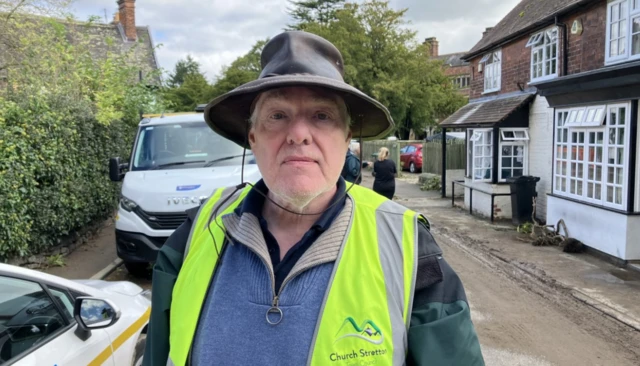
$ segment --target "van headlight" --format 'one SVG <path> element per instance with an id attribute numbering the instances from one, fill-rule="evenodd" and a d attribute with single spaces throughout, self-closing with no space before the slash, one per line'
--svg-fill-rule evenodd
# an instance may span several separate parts
<path id="1" fill-rule="evenodd" d="M 133 211 L 137 206 L 138 206 L 136 202 L 123 196 L 121 196 L 120 200 L 120 204 L 123 209 L 129 212 Z"/>

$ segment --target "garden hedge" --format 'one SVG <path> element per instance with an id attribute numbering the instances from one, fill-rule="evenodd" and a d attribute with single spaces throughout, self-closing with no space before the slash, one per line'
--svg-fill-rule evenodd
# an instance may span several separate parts
<path id="1" fill-rule="evenodd" d="M 97 121 L 89 103 L 70 103 L 62 97 L 52 98 L 36 98 L 19 104 L 0 98 L 0 260 L 31 255 L 57 245 L 62 237 L 96 220 L 108 217 L 117 206 L 119 195 L 119 184 L 110 181 L 108 175 L 108 159 L 113 156 L 128 157 L 136 127 L 116 120 L 107 126 Z"/>

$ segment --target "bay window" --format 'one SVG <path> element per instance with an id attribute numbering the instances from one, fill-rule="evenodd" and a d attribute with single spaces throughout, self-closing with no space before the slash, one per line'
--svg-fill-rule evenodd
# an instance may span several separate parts
<path id="1" fill-rule="evenodd" d="M 605 57 L 606 63 L 612 63 L 636 59 L 640 59 L 640 1 L 636 0 L 616 0 L 608 3 L 607 16 L 606 44 L 605 49 Z"/>
<path id="2" fill-rule="evenodd" d="M 628 140 L 630 120 L 630 104 L 605 105 L 558 110 L 556 114 L 556 126 L 554 156 L 554 193 L 588 202 L 619 209 L 626 208 L 628 161 Z"/>
<path id="3" fill-rule="evenodd" d="M 531 47 L 531 81 L 539 81 L 553 78 L 558 76 L 557 70 L 558 48 L 558 28 L 554 27 L 535 34 L 531 36 L 525 47 Z"/>
<path id="4" fill-rule="evenodd" d="M 490 128 L 483 129 L 468 129 L 468 158 L 467 171 L 469 177 L 478 182 L 493 182 L 494 156 L 498 155 L 498 164 L 497 169 L 499 182 L 505 182 L 508 177 L 516 177 L 528 174 L 528 146 L 529 136 L 527 128 L 499 128 L 499 146 L 494 146 L 494 129 Z"/>

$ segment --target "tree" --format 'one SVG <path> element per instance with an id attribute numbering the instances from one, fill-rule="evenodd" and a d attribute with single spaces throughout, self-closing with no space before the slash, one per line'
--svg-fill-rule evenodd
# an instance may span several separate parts
<path id="1" fill-rule="evenodd" d="M 166 89 L 164 95 L 167 103 L 172 110 L 178 112 L 194 111 L 196 106 L 207 102 L 211 93 L 212 87 L 201 73 L 195 73 L 193 74 L 187 74 L 183 82 L 179 87 Z"/>
<path id="2" fill-rule="evenodd" d="M 247 82 L 257 79 L 261 71 L 261 53 L 264 46 L 269 40 L 268 38 L 256 42 L 252 47 L 248 53 L 238 58 L 230 65 L 222 70 L 221 74 L 217 79 L 209 95 L 209 100 L 225 93 Z"/>
<path id="3" fill-rule="evenodd" d="M 185 60 L 179 60 L 176 64 L 173 72 L 169 76 L 168 82 L 168 86 L 172 88 L 179 87 L 183 84 L 188 74 L 189 75 L 200 74 L 205 75 L 200 70 L 200 64 L 193 59 L 191 55 L 187 55 Z"/>
<path id="4" fill-rule="evenodd" d="M 344 4 L 345 0 L 288 0 L 293 6 L 293 8 L 287 10 L 289 14 L 296 22 L 292 25 L 287 26 L 289 30 L 304 30 L 307 25 L 311 23 L 319 24 L 325 26 L 336 19 L 336 11 Z"/>
<path id="5" fill-rule="evenodd" d="M 345 65 L 345 81 L 372 96 L 388 107 L 396 125 L 396 132 L 403 137 L 407 137 L 411 129 L 422 132 L 426 126 L 435 124 L 436 120 L 459 108 L 464 104 L 464 100 L 455 90 L 443 72 L 441 61 L 430 60 L 427 46 L 417 43 L 415 31 L 407 29 L 404 17 L 406 9 L 398 10 L 390 9 L 388 1 L 370 0 L 361 4 L 355 3 L 346 3 L 343 8 L 336 11 L 336 20 L 327 26 L 316 22 L 307 24 L 305 30 L 319 35 L 331 41 L 342 53 Z"/>
<path id="6" fill-rule="evenodd" d="M 198 104 L 206 103 L 211 92 L 212 87 L 205 78 L 205 74 L 200 71 L 200 64 L 191 57 L 191 55 L 187 55 L 186 59 L 178 61 L 169 77 L 166 88 L 163 91 L 163 95 L 170 110 L 178 112 L 182 112 L 193 111 Z"/>

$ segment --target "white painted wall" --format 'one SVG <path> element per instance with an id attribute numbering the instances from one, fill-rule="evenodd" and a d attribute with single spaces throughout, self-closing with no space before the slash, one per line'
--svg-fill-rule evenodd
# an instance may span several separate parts
<path id="1" fill-rule="evenodd" d="M 637 130 L 637 136 L 636 166 L 635 189 L 635 196 L 634 211 L 640 212 L 640 127 Z M 638 108 L 638 112 L 639 116 L 638 120 L 640 123 L 640 108 Z M 636 240 L 640 241 L 640 237 Z"/>
<path id="2" fill-rule="evenodd" d="M 504 193 L 510 193 L 510 185 L 498 185 L 482 182 L 473 182 L 473 180 L 469 178 L 465 178 L 465 183 L 470 186 L 474 187 L 473 196 L 473 203 L 472 208 L 474 213 L 482 216 L 489 217 L 491 216 L 491 196 L 477 191 L 476 189 L 479 189 L 485 192 Z M 511 219 L 512 215 L 511 204 L 511 200 L 510 196 L 496 196 L 494 203 L 494 218 Z M 465 206 L 468 210 L 470 202 L 470 189 L 465 187 Z"/>
<path id="3" fill-rule="evenodd" d="M 450 197 L 452 193 L 452 183 L 455 179 L 456 181 L 463 180 L 465 177 L 465 169 L 457 169 L 455 170 L 447 170 L 446 173 L 446 193 L 448 197 Z M 458 195 L 462 190 L 458 187 L 457 187 L 456 191 Z"/>
<path id="4" fill-rule="evenodd" d="M 640 216 L 629 216 L 602 209 L 555 197 L 547 196 L 547 223 L 555 226 L 560 219 L 564 220 L 570 237 L 576 238 L 588 246 L 624 260 L 640 260 Z"/>
<path id="5" fill-rule="evenodd" d="M 547 205 L 547 193 L 551 192 L 552 185 L 553 147 L 553 108 L 549 108 L 546 98 L 537 95 L 530 108 L 529 125 L 529 133 L 530 137 L 529 148 L 529 175 L 540 177 L 540 181 L 537 183 L 536 188 L 538 195 L 536 202 L 536 218 L 543 220 L 546 218 Z"/>

